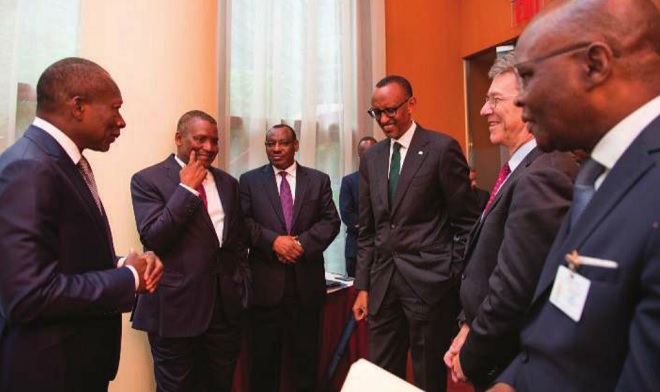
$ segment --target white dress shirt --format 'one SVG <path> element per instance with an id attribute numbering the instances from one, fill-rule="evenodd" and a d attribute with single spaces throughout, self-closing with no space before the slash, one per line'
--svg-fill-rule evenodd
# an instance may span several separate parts
<path id="1" fill-rule="evenodd" d="M 276 183 L 277 185 L 278 193 L 279 195 L 282 178 L 279 173 L 283 171 L 287 173 L 286 177 L 291 189 L 292 197 L 292 201 L 295 206 L 296 175 L 297 173 L 297 164 L 294 160 L 294 163 L 285 170 L 278 169 L 274 166 L 272 166 L 275 174 Z"/>
<path id="2" fill-rule="evenodd" d="M 594 184 L 595 189 L 598 190 L 609 173 L 623 154 L 644 129 L 657 117 L 660 116 L 660 95 L 659 95 L 639 108 L 621 121 L 602 137 L 592 151 L 591 158 L 605 166 L 605 171 L 596 180 Z"/>
<path id="3" fill-rule="evenodd" d="M 222 205 L 218 190 L 213 175 L 207 170 L 206 176 L 202 183 L 206 194 L 207 202 L 207 210 L 219 242 L 219 247 L 222 247 L 225 215 L 224 209 Z M 200 196 L 198 191 L 187 186 L 182 183 L 178 184 L 197 196 Z M 186 165 L 180 158 L 175 155 L 175 159 L 183 169 Z"/>

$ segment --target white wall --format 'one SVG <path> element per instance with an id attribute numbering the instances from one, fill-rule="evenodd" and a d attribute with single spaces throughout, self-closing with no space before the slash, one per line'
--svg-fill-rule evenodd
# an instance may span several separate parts
<path id="1" fill-rule="evenodd" d="M 177 119 L 186 111 L 199 108 L 215 116 L 217 111 L 217 38 L 217 2 L 213 0 L 83 0 L 81 14 L 81 56 L 97 62 L 109 71 L 121 89 L 124 101 L 122 112 L 127 124 L 120 137 L 106 154 L 89 153 L 103 202 L 108 213 L 117 253 L 124 254 L 131 248 L 140 248 L 130 198 L 130 178 L 138 170 L 161 161 L 174 150 L 174 134 Z M 146 334 L 132 329 L 125 314 L 121 362 L 117 379 L 111 384 L 110 391 L 154 391 L 153 370 Z"/>

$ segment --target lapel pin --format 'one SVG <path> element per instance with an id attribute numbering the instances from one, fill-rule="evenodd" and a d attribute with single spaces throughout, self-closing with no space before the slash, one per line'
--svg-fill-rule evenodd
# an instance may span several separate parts
<path id="1" fill-rule="evenodd" d="M 423 155 L 423 151 L 419 150 L 421 151 L 418 151 L 418 155 Z"/>

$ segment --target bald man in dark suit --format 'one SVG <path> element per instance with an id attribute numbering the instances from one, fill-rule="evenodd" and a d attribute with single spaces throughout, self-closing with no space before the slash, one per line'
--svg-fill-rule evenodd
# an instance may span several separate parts
<path id="1" fill-rule="evenodd" d="M 120 90 L 106 70 L 91 61 L 79 58 L 67 58 L 54 63 L 45 70 L 37 84 L 37 117 L 22 137 L 0 156 L 0 273 L 0 391 L 106 391 L 118 368 L 121 337 L 121 313 L 131 310 L 136 292 L 153 292 L 162 274 L 162 264 L 152 252 L 142 256 L 132 253 L 124 260 L 116 257 L 106 213 L 98 193 L 91 168 L 83 154 L 84 149 L 107 152 L 126 124 L 119 111 L 122 101 Z"/>

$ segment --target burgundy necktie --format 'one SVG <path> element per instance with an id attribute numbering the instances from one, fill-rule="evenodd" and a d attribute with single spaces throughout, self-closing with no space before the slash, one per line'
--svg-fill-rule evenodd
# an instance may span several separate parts
<path id="1" fill-rule="evenodd" d="M 495 184 L 491 192 L 489 199 L 485 208 L 482 215 L 485 215 L 488 210 L 501 186 L 511 172 L 508 162 L 502 166 Z"/>
<path id="2" fill-rule="evenodd" d="M 102 206 L 98 192 L 95 182 L 91 167 L 89 163 L 83 155 L 77 165 L 77 167 L 81 173 L 86 184 L 89 189 L 100 212 L 103 214 Z"/>
<path id="3" fill-rule="evenodd" d="M 290 235 L 292 228 L 293 204 L 291 189 L 286 177 L 288 172 L 282 170 L 279 174 L 282 178 L 281 177 L 280 192 L 280 199 L 285 221 L 287 231 Z"/>
<path id="4" fill-rule="evenodd" d="M 205 207 L 206 208 L 208 208 L 207 196 L 204 187 L 202 183 L 201 185 L 196 188 L 196 192 L 197 190 L 199 194 L 199 196 L 202 200 Z"/>

